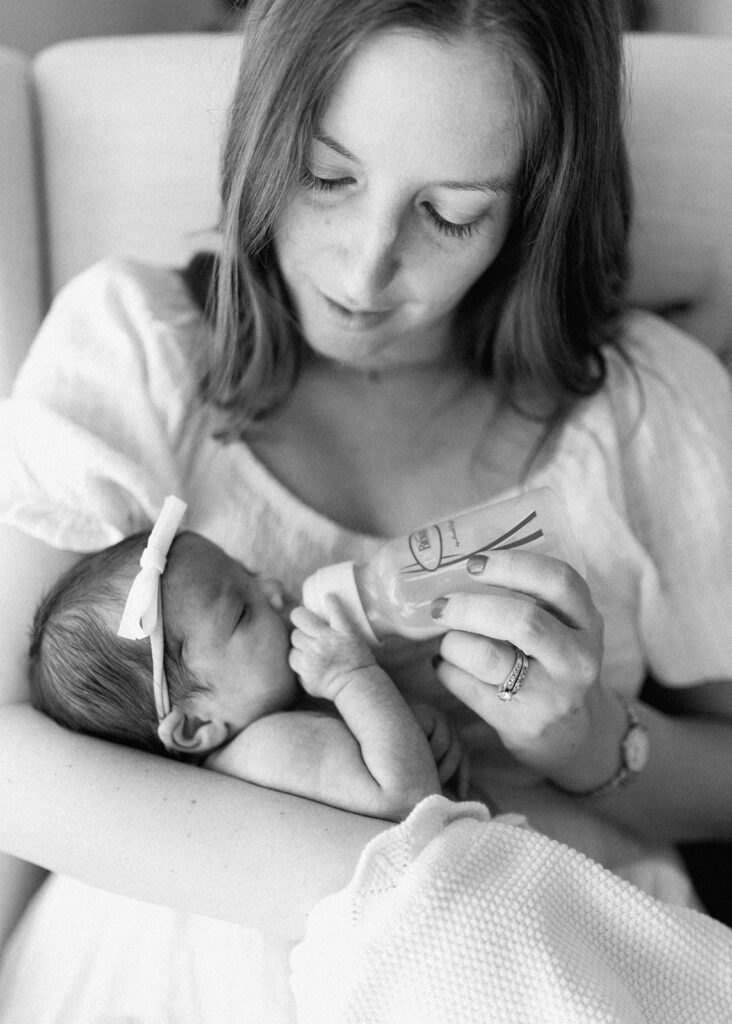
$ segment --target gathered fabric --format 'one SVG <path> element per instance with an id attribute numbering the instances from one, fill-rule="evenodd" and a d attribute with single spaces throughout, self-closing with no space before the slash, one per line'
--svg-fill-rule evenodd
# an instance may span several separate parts
<path id="1" fill-rule="evenodd" d="M 707 1024 L 729 1020 L 732 1013 L 732 931 L 694 910 L 662 903 L 573 850 L 532 830 L 515 814 L 492 818 L 485 807 L 475 803 L 453 804 L 439 795 L 426 798 L 403 823 L 379 835 L 365 848 L 352 881 L 344 890 L 321 901 L 310 915 L 306 936 L 292 953 L 292 983 L 299 1024 L 514 1024 Z"/>

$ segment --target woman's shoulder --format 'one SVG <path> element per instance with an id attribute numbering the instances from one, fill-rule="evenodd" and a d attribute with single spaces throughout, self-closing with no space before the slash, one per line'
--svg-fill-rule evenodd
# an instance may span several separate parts
<path id="1" fill-rule="evenodd" d="M 608 372 L 606 390 L 613 407 L 623 420 L 666 413 L 678 420 L 683 413 L 709 420 L 718 415 L 729 419 L 732 396 L 732 383 L 729 372 L 712 350 L 663 318 L 646 311 L 634 310 L 626 316 L 617 348 L 607 351 Z"/>
<path id="2" fill-rule="evenodd" d="M 182 325 L 188 322 L 200 324 L 201 313 L 191 294 L 180 271 L 174 267 L 153 264 L 120 257 L 109 257 L 90 266 L 66 282 L 55 297 L 51 307 L 51 315 L 75 315 L 83 319 L 101 314 L 113 321 L 122 317 L 126 322 L 133 321 Z"/>
<path id="3" fill-rule="evenodd" d="M 657 561 L 666 559 L 660 538 L 666 543 L 711 514 L 718 529 L 728 530 L 732 495 L 732 378 L 716 354 L 681 330 L 653 314 L 638 311 L 627 316 L 621 347 L 608 353 L 608 373 L 604 395 L 595 396 L 606 426 L 596 432 L 605 462 L 620 482 L 624 501 L 638 531 L 657 548 Z M 601 417 L 586 416 L 586 427 L 596 427 Z"/>
<path id="4" fill-rule="evenodd" d="M 202 328 L 202 319 L 176 270 L 117 259 L 100 262 L 82 272 L 59 291 L 16 381 L 12 397 L 0 405 L 0 421 L 3 425 L 2 475 L 12 502 L 0 507 L 0 517 L 56 546 L 79 551 L 112 543 L 153 519 L 165 494 L 183 494 L 191 454 L 206 425 L 198 403 L 194 353 Z"/>
<path id="5" fill-rule="evenodd" d="M 92 265 L 67 282 L 55 297 L 16 382 L 16 394 L 26 391 L 42 395 L 53 382 L 68 381 L 75 373 L 80 378 L 112 374 L 132 385 L 135 378 L 178 391 L 189 391 L 194 378 L 194 354 L 200 346 L 201 333 L 205 328 L 201 312 L 191 296 L 180 272 L 174 268 L 142 263 L 127 259 L 109 258 Z"/>
<path id="6" fill-rule="evenodd" d="M 617 495 L 620 504 L 645 504 L 651 491 L 668 496 L 681 486 L 704 491 L 704 481 L 714 476 L 728 478 L 732 469 L 732 379 L 717 355 L 674 325 L 651 313 L 635 310 L 626 316 L 618 344 L 604 350 L 607 374 L 603 388 L 577 404 L 559 436 L 558 453 L 565 456 L 559 463 L 565 470 L 569 461 L 577 471 L 569 476 L 575 481 L 604 480 L 604 490 Z"/>

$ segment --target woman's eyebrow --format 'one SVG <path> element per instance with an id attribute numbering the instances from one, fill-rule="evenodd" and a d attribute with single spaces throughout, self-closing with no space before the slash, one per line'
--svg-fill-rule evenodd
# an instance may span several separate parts
<path id="1" fill-rule="evenodd" d="M 469 190 L 480 191 L 492 194 L 511 194 L 515 192 L 516 188 L 515 183 L 511 180 L 501 176 L 497 176 L 485 180 L 467 181 L 462 181 L 450 180 L 435 182 L 434 187 L 456 190 Z"/>
<path id="2" fill-rule="evenodd" d="M 483 180 L 469 180 L 465 181 L 453 180 L 440 181 L 433 183 L 435 187 L 457 190 L 469 190 L 501 195 L 512 194 L 516 187 L 513 181 L 500 175 Z M 320 142 L 344 158 L 356 163 L 361 163 L 353 153 L 331 136 L 325 133 L 316 133 L 314 137 L 316 141 Z"/>
<path id="3" fill-rule="evenodd" d="M 343 157 L 354 162 L 360 162 L 357 157 L 353 154 L 344 146 L 327 134 L 321 133 L 315 133 L 315 140 L 322 143 Z"/>

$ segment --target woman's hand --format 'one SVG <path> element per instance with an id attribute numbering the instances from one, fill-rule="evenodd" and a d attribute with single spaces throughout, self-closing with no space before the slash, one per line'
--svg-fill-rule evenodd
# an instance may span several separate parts
<path id="1" fill-rule="evenodd" d="M 582 761 L 594 734 L 603 727 L 604 696 L 598 683 L 603 651 L 603 624 L 584 579 L 566 563 L 550 557 L 519 551 L 498 551 L 488 557 L 474 556 L 467 563 L 472 583 L 479 579 L 489 587 L 508 588 L 504 591 L 487 589 L 485 593 L 453 593 L 433 603 L 433 616 L 450 629 L 441 642 L 438 675 L 444 686 L 497 730 L 505 746 L 522 762 L 551 777 L 567 778 L 566 766 L 574 760 Z M 516 663 L 516 647 L 529 657 L 529 666 L 520 688 L 510 700 L 497 700 L 497 693 Z M 580 762 L 577 788 L 583 788 Z"/>

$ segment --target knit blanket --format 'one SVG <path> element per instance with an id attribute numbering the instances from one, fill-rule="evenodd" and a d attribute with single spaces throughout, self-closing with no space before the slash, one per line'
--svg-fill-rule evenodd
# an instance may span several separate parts
<path id="1" fill-rule="evenodd" d="M 732 1020 L 732 931 L 695 910 L 664 904 L 581 854 L 528 828 L 521 817 L 504 815 L 493 818 L 481 803 L 457 804 L 435 795 L 422 802 L 403 823 L 380 834 L 364 850 L 348 888 L 321 901 L 310 915 L 305 938 L 291 954 L 292 982 L 300 1024 L 589 1024 L 714 1024 Z"/>

